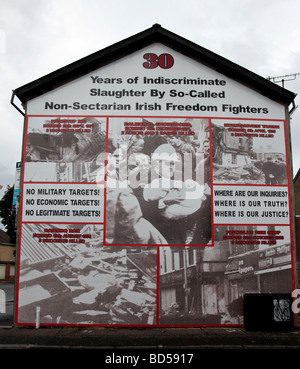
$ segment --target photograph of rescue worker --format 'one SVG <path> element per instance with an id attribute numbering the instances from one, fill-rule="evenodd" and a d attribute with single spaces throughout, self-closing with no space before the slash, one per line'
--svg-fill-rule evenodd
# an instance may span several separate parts
<path id="1" fill-rule="evenodd" d="M 182 164 L 180 156 L 177 154 L 173 146 L 169 144 L 162 144 L 154 152 L 152 156 L 152 171 L 156 177 L 144 188 L 143 197 L 148 204 L 145 208 L 144 213 L 144 217 L 150 221 L 160 232 L 165 238 L 169 244 L 186 244 L 192 241 L 197 212 L 201 207 L 203 192 L 203 186 L 200 186 L 194 179 L 189 179 L 184 182 L 175 178 L 176 170 L 176 164 Z"/>
<path id="2" fill-rule="evenodd" d="M 109 142 L 114 142 L 108 157 L 113 157 L 116 152 L 120 155 L 117 160 L 112 160 L 108 163 L 106 199 L 107 203 L 106 212 L 106 244 L 128 245 L 132 244 L 149 245 L 157 244 L 164 245 L 208 245 L 211 241 L 211 207 L 210 184 L 211 163 L 209 152 L 209 127 L 208 120 L 189 120 L 194 135 L 181 137 L 176 135 L 163 136 L 159 135 L 147 136 L 122 136 L 121 131 L 124 124 L 124 119 L 115 117 L 109 128 Z M 112 172 L 118 172 L 118 178 L 108 178 Z M 153 124 L 159 119 L 153 119 Z M 115 169 L 110 168 L 112 163 Z"/>

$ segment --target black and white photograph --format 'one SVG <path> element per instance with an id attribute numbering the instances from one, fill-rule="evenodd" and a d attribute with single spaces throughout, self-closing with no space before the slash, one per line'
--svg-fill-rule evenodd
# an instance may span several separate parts
<path id="1" fill-rule="evenodd" d="M 239 184 L 244 184 L 287 185 L 288 178 L 287 173 L 287 163 L 285 137 L 285 127 L 283 122 L 243 120 L 220 120 L 214 119 L 212 122 L 212 150 L 213 172 L 213 179 L 214 183 Z"/>
<path id="2" fill-rule="evenodd" d="M 25 166 L 24 181 L 29 182 L 96 182 L 101 167 L 102 161 L 97 158 L 105 157 L 106 143 L 106 118 L 82 117 L 83 118 L 74 117 L 69 118 L 65 117 L 52 119 L 50 117 L 46 119 L 42 117 L 30 117 L 28 120 L 28 130 L 26 143 Z"/>
<path id="3" fill-rule="evenodd" d="M 20 276 L 18 300 L 19 304 L 18 321 L 25 324 L 35 320 L 37 307 L 40 312 L 40 320 L 41 324 L 116 325 L 151 325 L 156 324 L 156 307 L 157 255 L 155 247 L 103 247 L 103 226 L 92 224 L 23 224 L 22 231 L 23 242 L 20 259 Z"/>
<path id="4" fill-rule="evenodd" d="M 106 244 L 175 245 L 206 245 L 211 243 L 211 171 L 210 148 L 210 132 L 208 119 L 182 119 L 176 120 L 155 118 L 151 119 L 142 118 L 136 119 L 115 118 L 109 120 L 108 145 L 107 187 L 106 230 Z"/>
<path id="5" fill-rule="evenodd" d="M 292 272 L 290 230 L 288 226 L 214 226 L 214 247 L 160 247 L 160 277 L 159 281 L 160 303 L 160 309 L 159 320 L 161 325 L 169 325 L 175 322 L 179 325 L 221 325 L 244 324 L 243 297 L 245 293 L 288 293 L 292 288 Z M 284 304 L 279 302 L 276 306 L 277 317 L 279 317 L 279 308 L 284 309 Z"/>

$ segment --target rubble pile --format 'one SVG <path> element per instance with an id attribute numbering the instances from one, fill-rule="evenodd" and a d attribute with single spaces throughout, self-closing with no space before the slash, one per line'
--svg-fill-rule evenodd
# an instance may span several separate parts
<path id="1" fill-rule="evenodd" d="M 118 324 L 122 325 L 133 324 L 155 324 L 156 306 L 156 264 L 151 265 L 152 260 L 156 260 L 156 255 L 149 251 L 128 248 L 110 247 L 106 248 L 102 247 L 92 248 L 82 244 L 73 258 L 68 256 L 49 262 L 47 267 L 43 266 L 43 272 L 38 264 L 25 269 L 27 283 L 22 286 L 20 296 L 24 296 L 24 301 L 28 300 L 27 291 L 33 290 L 29 286 L 39 286 L 37 290 L 41 288 L 47 292 L 45 300 L 35 301 L 31 299 L 29 304 L 23 305 L 24 315 L 28 317 L 29 308 L 34 315 L 36 306 L 41 306 L 41 323 L 72 324 L 98 324 L 105 325 Z M 139 264 L 131 261 L 137 259 L 136 254 L 143 262 Z M 51 283 L 46 281 L 51 274 Z M 142 265 L 148 259 L 149 265 Z"/>
<path id="2" fill-rule="evenodd" d="M 213 173 L 214 183 L 232 183 L 239 184 L 237 183 L 244 184 L 244 183 L 251 184 L 261 184 L 265 183 L 265 177 L 262 171 L 260 170 L 252 164 L 246 164 L 246 165 L 234 167 L 228 167 L 217 165 L 213 165 L 213 169 L 214 169 Z"/>

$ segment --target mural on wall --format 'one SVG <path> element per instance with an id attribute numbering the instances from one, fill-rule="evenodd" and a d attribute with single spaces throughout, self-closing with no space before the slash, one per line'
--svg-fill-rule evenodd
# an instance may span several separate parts
<path id="1" fill-rule="evenodd" d="M 284 107 L 217 72 L 158 43 L 145 48 L 29 101 L 27 107 L 21 190 L 18 289 L 16 324 L 35 324 L 36 306 L 41 308 L 41 324 L 143 326 L 243 325 L 243 297 L 245 293 L 292 292 L 292 268 L 291 219 L 285 113 Z"/>

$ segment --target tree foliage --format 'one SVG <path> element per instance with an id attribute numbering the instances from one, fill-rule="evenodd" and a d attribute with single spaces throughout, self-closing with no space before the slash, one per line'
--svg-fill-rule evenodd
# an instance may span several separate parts
<path id="1" fill-rule="evenodd" d="M 13 204 L 13 199 L 14 187 L 12 186 L 13 187 L 8 186 L 1 200 L 0 201 L 0 217 L 2 218 L 1 223 L 5 226 L 6 230 L 6 233 L 9 235 L 11 244 L 16 242 L 15 220 L 15 213 L 12 208 Z"/>

